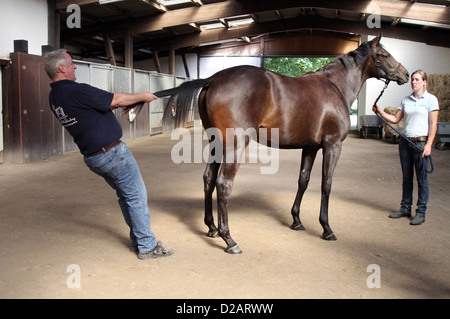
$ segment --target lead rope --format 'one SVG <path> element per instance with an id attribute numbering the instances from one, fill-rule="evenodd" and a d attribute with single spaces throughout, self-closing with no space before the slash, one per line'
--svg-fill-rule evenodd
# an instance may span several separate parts
<path id="1" fill-rule="evenodd" d="M 384 119 L 383 119 L 379 113 L 375 111 L 375 113 L 378 117 L 379 118 L 392 129 L 401 137 L 410 143 L 419 153 L 423 151 L 422 149 L 421 149 L 403 134 L 396 129 L 389 123 Z M 427 156 L 422 157 L 422 165 L 423 169 L 427 174 L 431 174 L 434 170 L 434 166 L 433 164 L 431 155 Z M 389 80 L 381 80 L 385 82 L 385 86 L 384 87 L 375 101 L 373 105 L 374 106 L 376 107 L 376 105 L 379 100 L 388 86 L 390 82 Z M 430 166 L 430 169 L 427 168 Z"/>

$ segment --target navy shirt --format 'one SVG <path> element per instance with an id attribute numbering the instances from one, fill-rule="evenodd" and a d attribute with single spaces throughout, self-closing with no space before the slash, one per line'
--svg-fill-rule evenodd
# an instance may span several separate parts
<path id="1" fill-rule="evenodd" d="M 116 141 L 122 137 L 122 129 L 116 117 L 110 108 L 114 94 L 91 86 L 87 84 L 82 84 L 69 80 L 61 80 L 50 84 L 52 89 L 49 96 L 49 100 L 52 111 L 61 123 L 71 135 L 83 155 L 88 155 L 94 153 Z"/>

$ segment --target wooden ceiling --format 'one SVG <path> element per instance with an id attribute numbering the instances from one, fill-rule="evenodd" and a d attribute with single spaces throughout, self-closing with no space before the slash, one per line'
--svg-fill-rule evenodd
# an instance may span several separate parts
<path id="1" fill-rule="evenodd" d="M 126 54 L 128 48 L 133 60 L 147 59 L 152 58 L 152 52 L 164 52 L 170 49 L 187 51 L 210 45 L 215 45 L 232 41 L 251 42 L 263 36 L 268 37 L 283 33 L 307 32 L 311 34 L 318 32 L 324 32 L 354 35 L 376 35 L 382 32 L 387 37 L 420 42 L 450 48 L 450 0 L 371 0 L 342 0 L 338 1 L 308 0 L 168 0 L 63 0 L 54 2 L 52 10 L 55 18 L 54 46 L 64 47 L 79 58 L 107 59 L 109 50 L 117 55 Z M 69 28 L 67 22 L 74 17 L 68 7 L 75 4 L 80 7 L 81 28 Z"/>

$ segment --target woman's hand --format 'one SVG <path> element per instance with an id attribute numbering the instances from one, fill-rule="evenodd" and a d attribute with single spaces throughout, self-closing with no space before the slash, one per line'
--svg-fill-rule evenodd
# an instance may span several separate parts
<path id="1" fill-rule="evenodd" d="M 427 156 L 431 155 L 432 146 L 427 143 L 428 144 L 425 144 L 424 148 L 423 146 L 422 158 Z"/>
<path id="2" fill-rule="evenodd" d="M 372 108 L 372 111 L 375 113 L 380 113 L 380 111 L 378 105 L 374 105 Z"/>

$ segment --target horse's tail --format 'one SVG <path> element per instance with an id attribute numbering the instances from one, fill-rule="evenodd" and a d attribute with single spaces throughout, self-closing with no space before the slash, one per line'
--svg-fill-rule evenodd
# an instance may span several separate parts
<path id="1" fill-rule="evenodd" d="M 153 94 L 158 97 L 170 97 L 165 108 L 162 123 L 164 125 L 170 125 L 174 124 L 175 127 L 183 126 L 189 113 L 191 105 L 197 91 L 201 89 L 209 87 L 209 79 L 199 79 L 196 80 L 185 82 L 178 87 L 161 91 L 155 92 Z"/>

